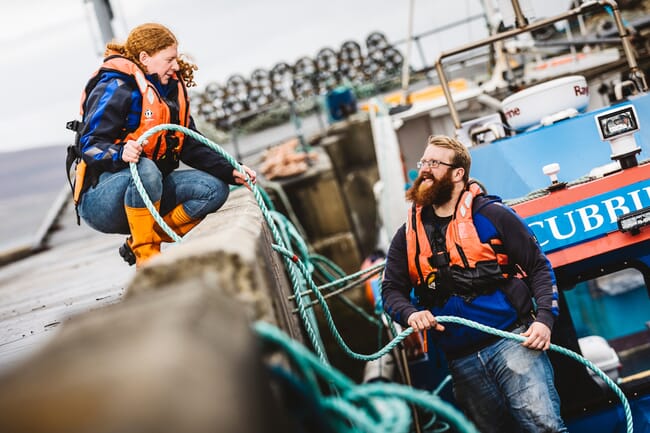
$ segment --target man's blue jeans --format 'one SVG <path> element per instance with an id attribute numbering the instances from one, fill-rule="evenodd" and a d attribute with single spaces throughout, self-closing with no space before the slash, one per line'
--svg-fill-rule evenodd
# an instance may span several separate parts
<path id="1" fill-rule="evenodd" d="M 554 386 L 552 366 L 546 352 L 524 348 L 520 342 L 509 339 L 501 339 L 495 343 L 473 354 L 449 362 L 454 388 L 454 395 L 458 404 L 482 433 L 525 432 L 567 432 L 560 415 L 560 399 Z M 512 332 L 521 333 L 526 329 L 522 327 Z"/>
<path id="2" fill-rule="evenodd" d="M 220 208 L 225 202 L 229 194 L 229 186 L 220 179 L 199 170 L 176 170 L 164 178 L 154 162 L 142 157 L 138 165 L 138 174 L 147 193 L 152 202 L 160 201 L 160 214 L 164 216 L 178 205 L 182 203 L 188 216 L 194 219 L 200 219 Z M 79 208 L 79 214 L 89 226 L 101 232 L 129 234 L 130 232 L 124 206 L 144 208 L 145 204 L 135 186 L 129 167 L 116 173 L 105 172 L 100 175 L 98 184 L 88 189 L 83 195 Z"/>

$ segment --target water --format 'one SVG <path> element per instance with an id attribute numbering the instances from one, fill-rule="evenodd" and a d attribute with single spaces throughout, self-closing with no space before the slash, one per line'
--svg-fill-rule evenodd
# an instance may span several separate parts
<path id="1" fill-rule="evenodd" d="M 0 170 L 0 221 L 0 256 L 3 251 L 29 243 L 32 239 L 59 193 L 67 184 L 65 173 L 65 148 L 61 146 L 52 146 L 13 152 L 2 153 L 2 170 Z"/>

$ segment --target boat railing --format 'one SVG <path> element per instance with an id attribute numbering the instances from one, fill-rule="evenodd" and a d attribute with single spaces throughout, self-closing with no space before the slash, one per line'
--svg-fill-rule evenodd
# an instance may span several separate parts
<path id="1" fill-rule="evenodd" d="M 353 86 L 358 97 L 364 98 L 366 93 L 373 96 L 395 87 L 400 69 L 380 71 L 381 73 L 366 75 L 363 80 L 346 78 L 336 79 L 329 76 L 325 66 L 318 66 L 318 58 L 327 48 L 322 48 L 314 58 L 304 57 L 292 65 L 286 64 L 290 90 L 283 88 L 280 92 L 273 83 L 272 88 L 258 88 L 253 79 L 255 73 L 265 73 L 270 77 L 281 64 L 277 64 L 269 72 L 260 67 L 248 77 L 236 74 L 230 77 L 227 84 L 212 82 L 202 91 L 193 93 L 197 101 L 192 105 L 199 108 L 198 114 L 219 129 L 239 135 L 265 128 L 267 123 L 272 124 L 274 118 L 283 118 L 284 112 L 290 110 L 291 98 L 288 92 L 292 92 L 300 116 L 322 109 L 323 89 L 328 89 L 334 85 Z M 431 49 L 432 40 L 445 32 L 455 32 L 462 28 L 472 24 L 489 23 L 486 14 L 480 13 L 414 34 L 400 40 L 392 41 L 383 41 L 391 51 L 381 51 L 385 55 L 379 62 L 387 62 L 386 56 L 391 53 L 396 53 L 403 58 L 401 51 L 411 43 L 417 48 L 420 63 L 413 72 L 426 78 L 433 85 L 435 65 L 424 54 Z M 487 50 L 478 54 L 474 53 L 461 61 L 457 71 L 464 71 L 468 65 L 477 68 L 489 64 L 490 55 Z M 251 89 L 262 90 L 262 94 L 275 96 L 270 102 L 249 104 Z M 229 98 L 238 103 L 240 108 L 225 108 L 225 96 L 216 96 L 220 91 L 225 92 Z M 310 60 L 314 66 L 312 72 L 298 71 L 298 62 Z M 304 92 L 299 91 L 294 80 L 308 81 L 313 84 Z M 360 58 L 350 59 L 355 62 L 371 58 L 371 47 L 367 47 L 366 52 L 358 52 Z M 262 126 L 244 127 L 250 120 L 261 118 Z M 235 91 L 230 90 L 228 82 L 236 78 L 240 87 Z M 344 60 L 338 59 L 338 69 L 350 68 L 348 64 L 341 64 Z M 361 46 L 353 41 L 347 41 L 340 47 L 355 45 Z M 325 127 L 319 116 L 319 127 L 322 131 Z M 341 52 L 330 50 L 333 56 L 340 56 Z M 269 122 L 264 122 L 264 116 L 272 118 Z M 375 36 L 384 36 L 376 31 Z"/>
<path id="2" fill-rule="evenodd" d="M 423 42 L 425 39 L 429 39 L 433 37 L 437 37 L 442 33 L 470 25 L 474 22 L 478 22 L 483 21 L 488 28 L 488 16 L 484 13 L 469 16 L 461 20 L 457 20 L 407 37 L 391 42 L 396 47 L 406 46 L 410 43 L 414 44 L 417 50 L 421 67 L 413 70 L 413 74 L 424 74 L 429 81 L 429 84 L 434 84 L 430 74 L 435 68 L 435 63 L 430 63 L 425 53 L 426 51 Z M 470 60 L 476 58 L 483 59 L 484 64 L 489 62 L 489 51 L 475 55 L 462 60 Z"/>
<path id="3" fill-rule="evenodd" d="M 461 120 L 453 100 L 448 80 L 443 65 L 443 60 L 486 46 L 509 39 L 524 33 L 531 32 L 561 21 L 586 14 L 596 9 L 605 9 L 610 7 L 630 72 L 630 79 L 634 82 L 638 89 L 645 92 L 648 88 L 645 75 L 638 65 L 631 40 L 631 34 L 624 24 L 617 3 L 613 0 L 601 0 L 588 2 L 555 16 L 529 23 L 523 14 L 518 0 L 511 0 L 516 18 L 516 27 L 489 36 L 483 39 L 463 45 L 457 48 L 440 53 L 435 63 L 439 81 L 449 108 L 450 116 L 457 130 L 461 129 Z"/>

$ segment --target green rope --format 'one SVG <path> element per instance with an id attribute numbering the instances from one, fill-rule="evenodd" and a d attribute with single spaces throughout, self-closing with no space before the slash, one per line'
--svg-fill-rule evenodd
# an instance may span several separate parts
<path id="1" fill-rule="evenodd" d="M 590 361 L 575 352 L 555 344 L 551 344 L 550 349 L 569 357 L 585 365 L 595 373 L 611 388 L 621 401 L 624 411 L 626 419 L 627 433 L 633 433 L 633 423 L 631 409 L 627 399 L 621 389 L 599 368 Z M 486 326 L 477 322 L 462 318 L 451 316 L 436 316 L 436 320 L 440 323 L 454 323 L 472 327 L 483 332 L 489 333 L 504 338 L 509 338 L 521 342 L 525 341 L 526 337 L 516 334 L 500 330 Z"/>
<path id="2" fill-rule="evenodd" d="M 344 270 L 332 261 L 325 257 L 319 254 L 310 254 L 310 261 L 314 263 L 314 264 L 318 264 L 324 276 L 331 282 L 339 282 L 339 279 L 345 278 L 346 274 Z M 325 269 L 327 266 L 328 270 Z"/>
<path id="3" fill-rule="evenodd" d="M 321 305 L 331 333 L 341 348 L 351 357 L 358 360 L 368 361 L 380 358 L 389 352 L 413 332 L 413 328 L 408 328 L 398 335 L 379 351 L 369 355 L 355 353 L 347 345 L 338 331 L 325 300 L 319 289 L 310 277 L 314 265 L 307 267 L 299 257 L 287 248 L 291 243 L 286 241 L 287 236 L 297 243 L 303 257 L 310 257 L 307 248 L 292 224 L 287 222 L 284 237 L 279 231 L 272 214 L 268 210 L 259 188 L 247 177 L 246 181 L 250 187 L 266 221 L 276 243 L 271 247 L 281 254 L 293 285 L 295 302 L 312 345 L 323 365 L 329 367 L 323 344 L 317 327 L 313 309 L 308 309 L 304 303 L 304 295 L 300 292 L 301 283 L 305 283 Z M 603 372 L 590 361 L 568 349 L 552 344 L 550 348 L 583 364 L 592 370 L 612 389 L 622 402 L 627 422 L 627 433 L 633 432 L 631 409 L 625 396 L 618 386 Z M 150 136 L 162 130 L 174 130 L 188 135 L 222 155 L 236 170 L 245 173 L 240 164 L 218 145 L 194 131 L 178 125 L 164 124 L 152 128 L 143 134 L 137 141 L 141 143 Z M 136 187 L 149 211 L 160 226 L 176 243 L 182 240 L 164 221 L 153 205 L 140 180 L 135 163 L 130 163 L 130 168 Z M 472 327 L 483 332 L 524 342 L 525 337 L 485 326 L 474 321 L 452 316 L 438 316 L 437 321 L 441 323 L 454 323 Z M 367 268 L 354 275 L 368 272 Z M 359 420 L 359 425 L 364 425 L 365 420 Z M 341 280 L 331 283 L 341 284 Z M 401 394 L 395 390 L 395 395 Z M 338 407 L 335 403 L 332 407 Z M 383 263 L 375 266 L 380 267 Z"/>
<path id="4" fill-rule="evenodd" d="M 385 261 L 381 261 L 383 262 L 378 263 L 367 268 L 356 272 L 340 279 L 334 282 L 323 285 L 318 288 L 323 289 L 331 287 L 339 285 L 342 283 L 353 280 L 359 277 L 364 276 L 371 273 L 373 274 L 377 271 L 382 269 L 385 265 Z"/>
<path id="5" fill-rule="evenodd" d="M 285 245 L 276 225 L 264 203 L 264 199 L 257 185 L 253 184 L 239 163 L 220 146 L 198 133 L 188 128 L 173 124 L 162 124 L 147 130 L 137 141 L 141 144 L 149 137 L 158 132 L 166 130 L 178 131 L 200 142 L 221 155 L 238 171 L 246 175 L 246 182 L 250 187 L 268 225 L 275 242 L 284 247 Z M 306 332 L 315 351 L 324 363 L 328 363 L 323 343 L 315 323 L 315 318 L 312 310 L 307 311 L 303 304 L 302 297 L 296 296 L 295 301 L 298 307 Z M 147 208 L 151 213 L 157 224 L 177 243 L 182 240 L 164 221 L 154 206 L 142 184 L 137 171 L 137 164 L 132 162 L 129 166 L 135 185 Z M 298 294 L 300 285 L 299 276 L 291 265 L 291 259 L 283 256 L 286 268 L 294 289 Z"/>
<path id="6" fill-rule="evenodd" d="M 412 328 L 407 329 L 401 334 L 396 337 L 387 345 L 380 350 L 372 354 L 368 355 L 360 354 L 352 351 L 343 339 L 336 327 L 330 311 L 323 296 L 313 282 L 314 281 L 308 279 L 308 284 L 316 298 L 319 300 L 329 328 L 332 334 L 339 345 L 347 355 L 357 360 L 366 361 L 377 359 L 390 352 L 396 346 L 400 343 L 413 332 Z M 272 245 L 273 249 L 285 256 L 290 256 L 294 257 L 292 265 L 297 267 L 305 276 L 308 271 L 303 263 L 290 251 L 278 245 Z"/>
<path id="7" fill-rule="evenodd" d="M 267 192 L 266 192 L 264 188 L 260 188 L 260 193 L 263 199 L 263 201 L 265 205 L 271 212 L 276 211 L 275 207 Z"/>
<path id="8" fill-rule="evenodd" d="M 426 410 L 437 414 L 459 431 L 465 433 L 479 433 L 474 425 L 465 418 L 462 413 L 439 397 L 427 391 L 392 383 L 371 383 L 357 385 L 336 369 L 322 364 L 312 353 L 274 326 L 264 322 L 255 322 L 254 329 L 261 337 L 283 349 L 296 364 L 301 373 L 322 378 L 324 383 L 330 384 L 339 391 L 339 397 L 324 397 L 321 404 L 328 416 L 342 418 L 345 422 L 336 423 L 336 432 L 368 432 L 377 433 L 381 432 L 408 433 L 412 421 L 408 403 L 412 403 Z M 319 395 L 320 390 L 313 390 Z"/>
<path id="9" fill-rule="evenodd" d="M 265 189 L 269 189 L 275 193 L 280 201 L 285 210 L 287 214 L 288 219 L 296 228 L 302 237 L 306 238 L 306 232 L 300 223 L 290 202 L 285 192 L 281 185 L 273 181 L 267 180 L 262 184 Z M 267 205 L 270 208 L 272 208 L 273 204 L 269 197 Z M 275 210 L 274 208 L 271 210 Z"/>
<path id="10" fill-rule="evenodd" d="M 352 351 L 347 345 L 336 328 L 330 313 L 326 306 L 322 295 L 312 283 L 312 289 L 314 294 L 323 306 L 323 311 L 327 319 L 330 330 L 336 341 L 348 356 L 359 360 L 368 361 L 376 359 L 386 354 L 413 332 L 413 328 L 409 327 L 396 337 L 379 351 L 369 355 L 360 354 Z M 583 364 L 596 373 L 615 393 L 621 401 L 626 418 L 628 433 L 633 431 L 631 410 L 627 399 L 619 387 L 601 370 L 590 361 L 578 354 L 570 350 L 551 343 L 550 349 L 556 351 L 577 361 Z M 506 338 L 510 338 L 521 342 L 525 340 L 523 336 L 489 327 L 467 319 L 451 316 L 437 316 L 436 319 L 439 323 L 454 323 L 472 327 L 480 331 Z M 272 247 L 283 254 L 290 253 L 275 245 Z M 303 264 L 296 262 L 302 271 L 307 272 Z"/>

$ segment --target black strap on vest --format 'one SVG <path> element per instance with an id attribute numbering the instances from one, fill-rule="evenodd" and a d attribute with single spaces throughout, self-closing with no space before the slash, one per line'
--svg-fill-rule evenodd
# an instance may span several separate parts
<path id="1" fill-rule="evenodd" d="M 73 196 L 74 194 L 75 186 L 72 181 L 71 174 L 71 169 L 73 164 L 79 163 L 82 157 L 80 146 L 79 144 L 80 140 L 80 135 L 83 125 L 81 121 L 77 120 L 74 120 L 66 122 L 66 129 L 70 130 L 75 132 L 75 144 L 67 146 L 66 165 L 66 177 L 68 180 Z M 80 225 L 80 218 L 78 210 L 78 204 L 75 202 L 75 211 L 78 225 Z"/>

